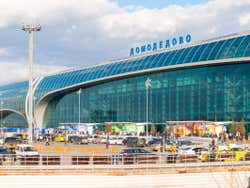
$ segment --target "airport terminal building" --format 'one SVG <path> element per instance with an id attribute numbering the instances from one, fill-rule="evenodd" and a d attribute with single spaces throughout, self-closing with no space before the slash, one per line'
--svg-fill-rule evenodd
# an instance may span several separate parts
<path id="1" fill-rule="evenodd" d="M 38 78 L 34 81 L 34 119 L 36 127 L 56 127 L 63 123 L 92 123 L 115 122 L 146 122 L 146 102 L 147 98 L 145 82 L 148 78 L 152 79 L 151 86 L 148 90 L 148 121 L 163 124 L 167 121 L 239 121 L 244 120 L 249 133 L 250 111 L 250 31 L 240 33 L 196 43 L 184 44 L 167 49 L 133 56 L 123 59 L 62 72 Z M 1 119 L 5 127 L 11 126 L 18 127 L 27 126 L 26 118 L 28 82 L 21 82 L 0 87 Z"/>

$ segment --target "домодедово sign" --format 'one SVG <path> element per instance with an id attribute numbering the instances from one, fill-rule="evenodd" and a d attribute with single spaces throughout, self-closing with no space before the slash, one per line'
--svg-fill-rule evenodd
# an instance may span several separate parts
<path id="1" fill-rule="evenodd" d="M 155 42 L 145 45 L 143 45 L 139 47 L 131 48 L 130 51 L 130 56 L 137 55 L 147 52 L 160 50 L 161 49 L 168 48 L 185 43 L 190 43 L 192 38 L 191 35 L 192 34 L 187 34 L 185 37 L 181 36 L 177 38 L 169 39 L 168 39 L 164 41 Z"/>

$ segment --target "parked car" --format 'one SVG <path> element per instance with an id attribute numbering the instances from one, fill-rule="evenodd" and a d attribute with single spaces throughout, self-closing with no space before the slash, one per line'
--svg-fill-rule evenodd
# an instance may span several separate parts
<path id="1" fill-rule="evenodd" d="M 99 143 L 102 144 L 106 144 L 107 140 L 106 136 L 101 136 L 103 137 L 100 137 Z"/>
<path id="2" fill-rule="evenodd" d="M 15 152 L 16 152 L 15 156 L 15 160 L 16 160 L 21 164 L 27 164 L 38 165 L 39 163 L 39 159 L 40 157 L 38 152 L 32 145 L 24 144 L 19 144 L 21 145 L 17 145 Z"/>
<path id="3" fill-rule="evenodd" d="M 186 147 L 178 151 L 178 154 L 194 155 L 197 155 L 198 157 L 204 153 L 208 153 L 208 149 L 204 147 L 193 147 L 187 146 L 189 147 Z"/>
<path id="4" fill-rule="evenodd" d="M 73 143 L 75 139 L 76 138 L 80 136 L 73 134 L 75 135 L 67 135 L 67 139 L 69 143 Z"/>
<path id="5" fill-rule="evenodd" d="M 128 147 L 142 147 L 146 146 L 146 140 L 145 138 L 133 137 L 127 137 L 125 145 Z"/>
<path id="6" fill-rule="evenodd" d="M 122 148 L 118 154 L 113 156 L 112 159 L 113 159 L 115 163 L 120 164 L 156 164 L 159 159 L 159 157 L 158 155 L 154 153 L 141 148 L 124 148 L 123 150 Z"/>
<path id="7" fill-rule="evenodd" d="M 76 144 L 88 144 L 88 137 L 86 136 L 75 136 L 70 138 L 70 142 Z"/>
<path id="8" fill-rule="evenodd" d="M 61 136 L 63 135 L 59 135 L 55 137 L 54 140 L 56 142 L 65 142 L 65 137 Z"/>
<path id="9" fill-rule="evenodd" d="M 11 148 L 9 149 L 16 148 L 17 145 L 22 143 L 22 140 L 16 137 L 8 137 L 4 139 L 4 147 L 7 148 Z"/>
<path id="10" fill-rule="evenodd" d="M 127 142 L 129 137 L 125 137 L 122 142 L 122 145 L 126 145 Z"/>
<path id="11" fill-rule="evenodd" d="M 216 159 L 216 154 L 214 150 L 210 149 L 206 152 L 200 153 L 202 154 L 198 157 L 201 161 L 202 162 L 214 162 Z"/>
<path id="12" fill-rule="evenodd" d="M 39 154 L 37 150 L 31 145 L 25 144 L 20 144 L 19 146 L 18 144 L 15 150 L 16 156 L 18 157 L 33 156 L 39 156 Z"/>
<path id="13" fill-rule="evenodd" d="M 214 150 L 215 149 L 211 149 L 206 153 L 204 152 L 202 153 L 200 158 L 202 162 L 211 161 L 223 161 L 228 162 L 244 160 L 246 155 L 247 155 L 248 151 L 243 149 L 243 148 L 230 148 L 226 146 L 219 146 L 219 147 Z"/>
<path id="14" fill-rule="evenodd" d="M 13 136 L 18 138 L 22 140 L 27 140 L 28 139 L 28 135 L 23 133 L 15 133 Z"/>
<path id="15" fill-rule="evenodd" d="M 151 138 L 153 139 L 149 140 L 147 145 L 150 146 L 157 144 L 161 144 L 162 142 L 162 138 Z"/>
<path id="16" fill-rule="evenodd" d="M 117 140 L 116 144 L 118 145 L 122 145 L 123 143 L 124 138 L 122 137 L 118 137 Z"/>
<path id="17" fill-rule="evenodd" d="M 121 149 L 121 151 L 119 153 L 120 156 L 132 156 L 147 155 L 147 156 L 150 155 L 157 156 L 157 154 L 146 150 L 141 148 L 123 148 L 125 149 Z"/>
<path id="18" fill-rule="evenodd" d="M 38 142 L 42 142 L 47 140 L 47 138 L 51 138 L 51 135 L 49 134 L 41 134 L 39 135 L 38 135 L 36 139 L 37 139 Z"/>
<path id="19" fill-rule="evenodd" d="M 0 164 L 4 163 L 2 162 L 4 161 L 13 154 L 7 149 L 3 147 L 0 147 Z"/>
<path id="20" fill-rule="evenodd" d="M 176 145 L 178 146 L 176 147 L 184 147 L 193 145 L 193 143 L 189 140 L 178 140 Z"/>
<path id="21" fill-rule="evenodd" d="M 235 157 L 231 160 L 234 161 L 241 161 L 245 159 L 246 154 L 250 153 L 249 152 L 249 151 L 241 147 L 233 147 L 229 149 L 228 152 L 228 153 L 233 155 Z"/>
<path id="22" fill-rule="evenodd" d="M 7 155 L 12 153 L 6 148 L 2 147 L 0 147 L 0 154 L 3 155 L 7 154 Z"/>
<path id="23" fill-rule="evenodd" d="M 118 141 L 117 137 L 110 137 L 109 140 L 109 144 L 112 145 L 116 145 L 117 143 L 117 139 Z"/>
<path id="24" fill-rule="evenodd" d="M 164 147 L 165 151 L 170 152 L 174 152 L 174 154 L 177 150 L 175 143 L 169 140 L 166 140 L 165 145 Z M 156 142 L 156 143 L 151 145 L 152 150 L 157 151 L 163 151 L 163 147 L 161 142 Z"/>
<path id="25" fill-rule="evenodd" d="M 97 143 L 99 136 L 97 135 L 90 135 L 88 138 L 88 142 L 90 143 L 97 144 Z"/>

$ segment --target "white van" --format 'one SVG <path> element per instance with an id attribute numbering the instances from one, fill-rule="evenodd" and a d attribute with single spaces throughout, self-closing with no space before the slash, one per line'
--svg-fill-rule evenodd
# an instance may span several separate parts
<path id="1" fill-rule="evenodd" d="M 20 157 L 29 156 L 37 156 L 39 155 L 37 150 L 35 150 L 35 149 L 32 145 L 24 144 L 21 144 L 17 145 L 17 146 L 15 150 L 16 154 L 16 155 Z"/>

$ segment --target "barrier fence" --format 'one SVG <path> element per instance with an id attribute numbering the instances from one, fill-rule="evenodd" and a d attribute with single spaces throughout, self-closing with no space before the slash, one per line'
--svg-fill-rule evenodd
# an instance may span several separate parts
<path id="1" fill-rule="evenodd" d="M 239 160 L 236 160 L 235 154 L 227 154 L 223 153 L 215 155 L 213 154 L 208 154 L 202 157 L 192 154 L 143 154 L 139 153 L 141 154 L 125 155 L 116 154 L 98 155 L 85 156 L 83 155 L 46 155 L 28 156 L 6 155 L 0 155 L 0 166 L 36 166 L 40 165 L 45 166 L 58 165 L 62 166 L 75 165 L 110 165 L 114 166 L 119 165 L 140 165 L 145 164 L 156 165 L 173 164 L 177 164 L 182 165 L 186 167 L 189 164 L 211 164 L 215 163 L 220 164 L 233 164 L 238 162 L 245 163 L 250 163 L 250 154 L 245 155 L 244 157 Z"/>
<path id="2" fill-rule="evenodd" d="M 105 152 L 112 153 L 117 153 L 119 150 L 119 148 L 113 147 L 112 146 L 108 149 L 104 148 L 106 147 L 100 148 L 74 148 L 69 145 L 67 146 L 54 146 L 52 145 L 48 146 L 40 145 L 36 145 L 35 148 L 37 150 L 40 152 L 47 153 L 59 153 L 57 154 L 66 153 L 64 154 L 73 153 L 85 153 L 91 155 L 100 155 L 102 153 L 107 153 Z"/>

